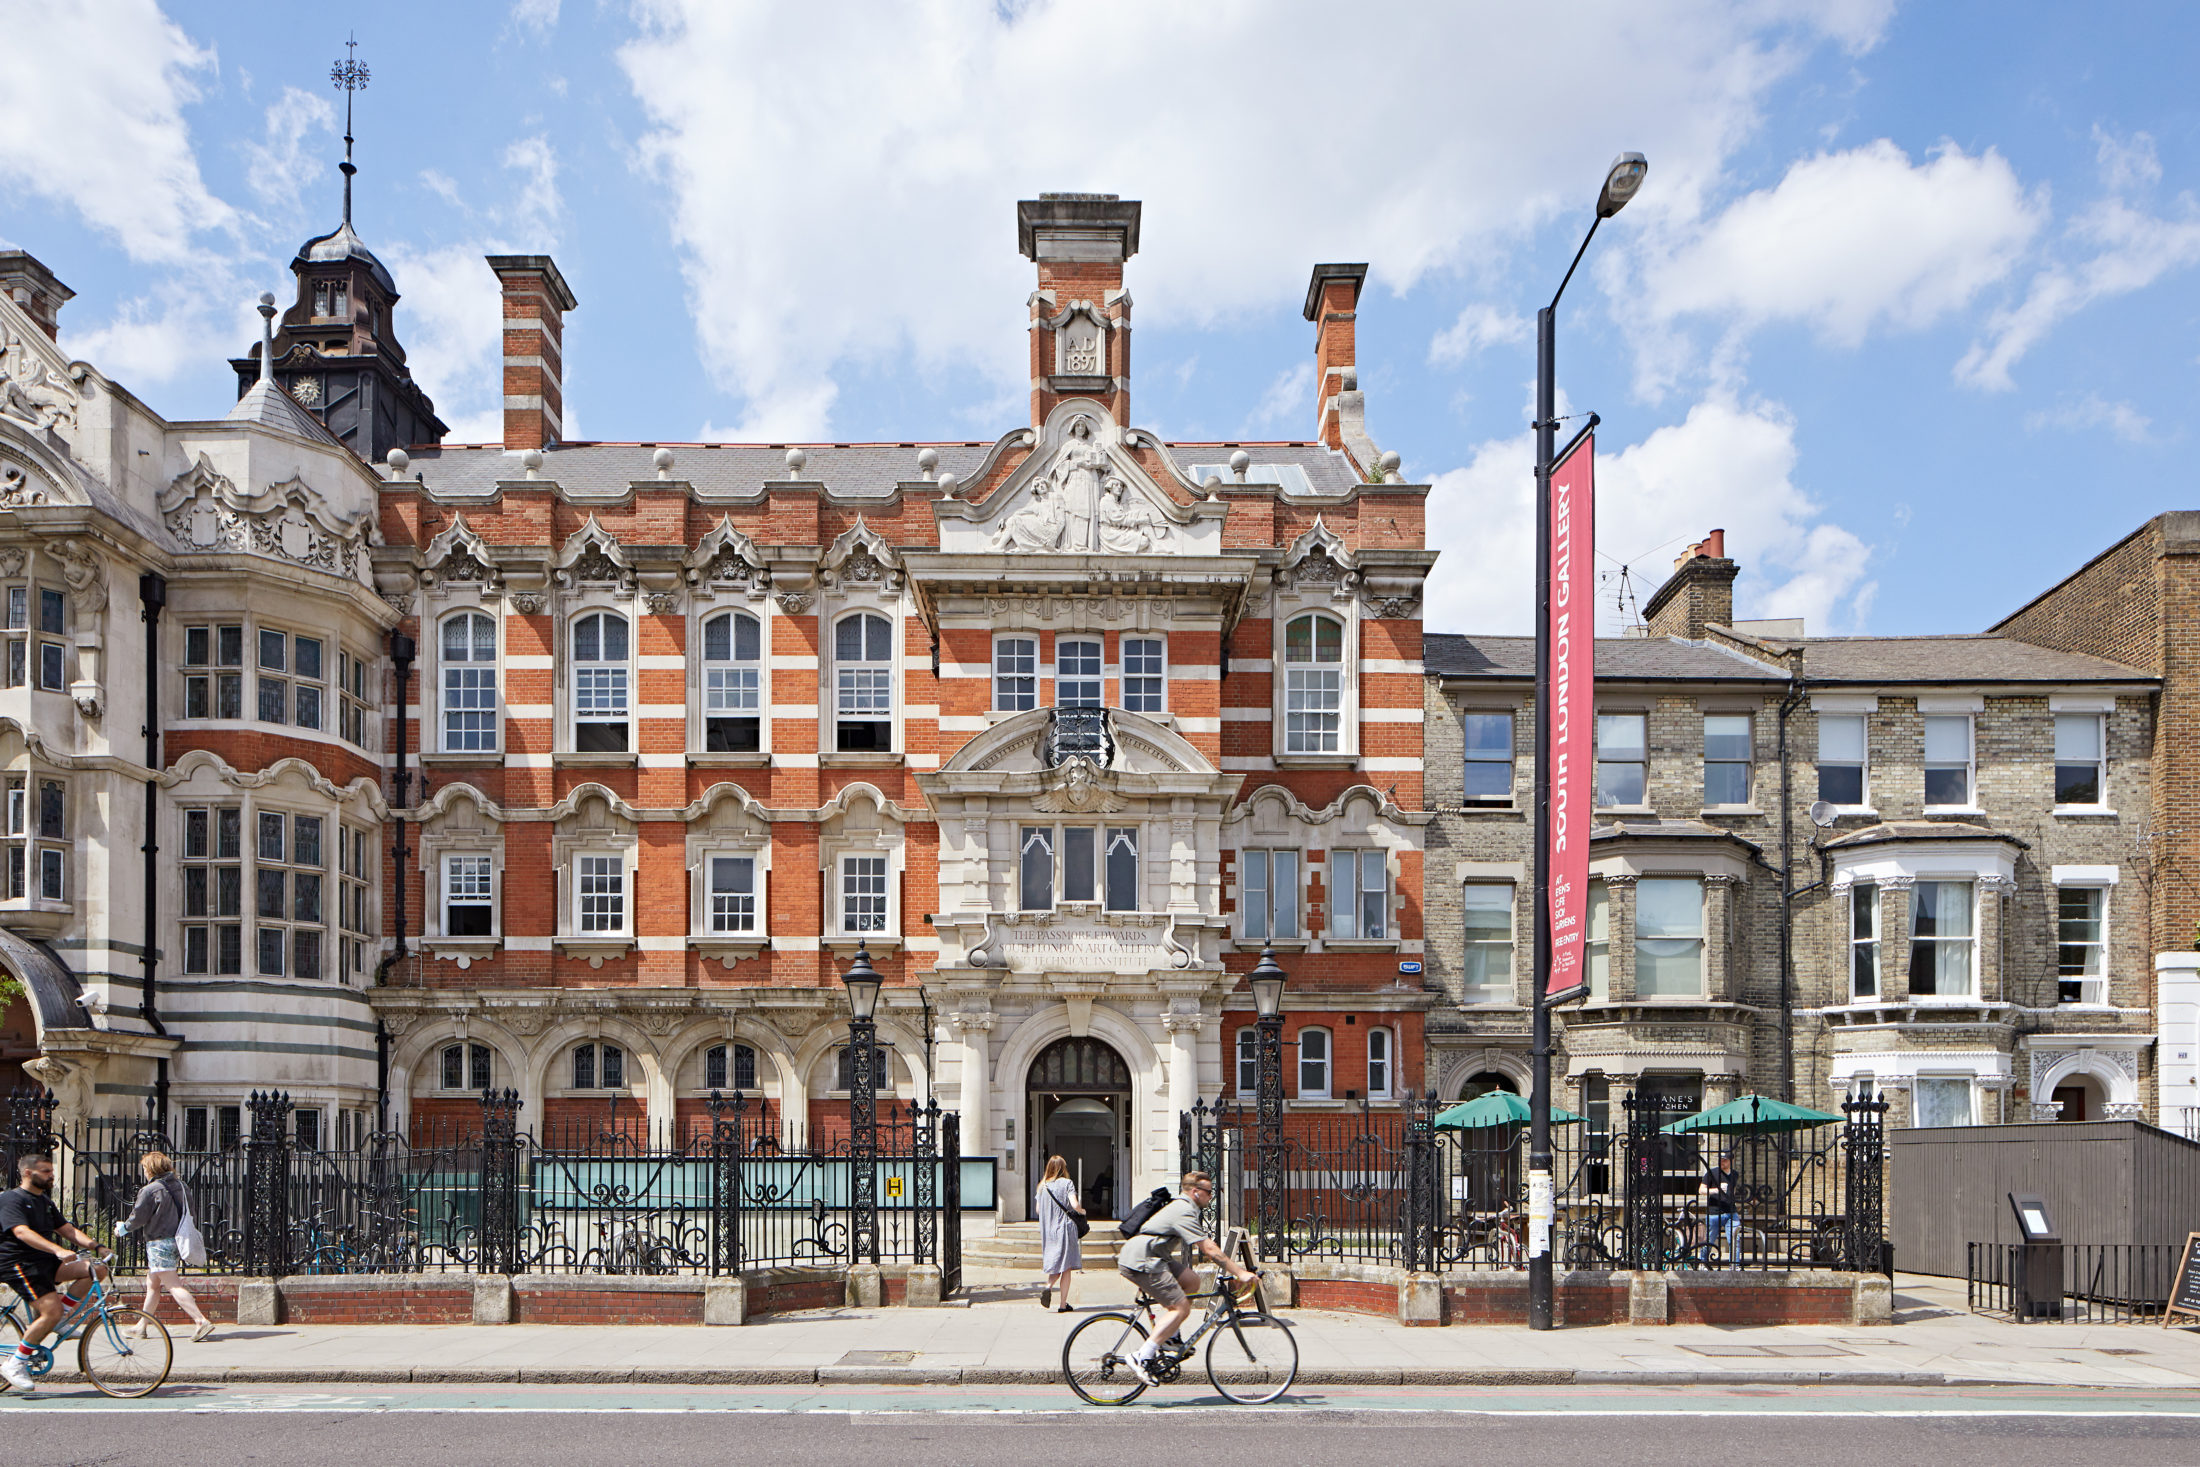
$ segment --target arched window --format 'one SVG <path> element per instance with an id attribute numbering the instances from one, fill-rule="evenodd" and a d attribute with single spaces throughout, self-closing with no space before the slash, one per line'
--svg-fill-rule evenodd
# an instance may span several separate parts
<path id="1" fill-rule="evenodd" d="M 572 637 L 574 749 L 578 752 L 625 752 L 629 750 L 629 628 L 625 617 L 609 612 L 590 612 L 575 620 Z"/>
<path id="2" fill-rule="evenodd" d="M 890 1094 L 894 1086 L 890 1061 L 890 1049 L 886 1041 L 874 1040 L 871 1062 L 871 1076 L 875 1090 Z M 851 1046 L 843 1045 L 837 1050 L 835 1089 L 844 1092 L 854 1090 L 855 1049 Z"/>
<path id="3" fill-rule="evenodd" d="M 757 1088 L 755 1051 L 749 1046 L 742 1044 L 727 1045 L 719 1044 L 706 1049 L 704 1056 L 704 1089 L 720 1091 L 729 1089 L 752 1090 Z"/>
<path id="4" fill-rule="evenodd" d="M 1298 1048 L 1298 1096 L 1303 1099 L 1327 1099 L 1331 1093 L 1331 1037 L 1327 1029 L 1309 1027 L 1300 1029 L 1296 1037 Z"/>
<path id="5" fill-rule="evenodd" d="M 625 1085 L 623 1050 L 615 1043 L 582 1043 L 572 1051 L 572 1088 L 577 1090 L 598 1089 L 623 1089 Z"/>
<path id="6" fill-rule="evenodd" d="M 470 1090 L 480 1091 L 492 1088 L 494 1072 L 492 1050 L 485 1044 L 452 1043 L 444 1046 L 441 1052 L 441 1088 L 448 1091 Z"/>
<path id="7" fill-rule="evenodd" d="M 1343 653 L 1343 624 L 1330 617 L 1308 614 L 1290 621 L 1285 636 L 1285 751 L 1297 755 L 1341 752 Z"/>
<path id="8" fill-rule="evenodd" d="M 842 752 L 888 751 L 891 747 L 891 719 L 893 684 L 891 627 L 885 617 L 874 614 L 851 615 L 838 623 L 835 638 L 835 698 L 836 748 Z"/>
<path id="9" fill-rule="evenodd" d="M 448 617 L 442 624 L 442 749 L 446 752 L 493 752 L 497 744 L 496 711 L 498 701 L 495 624 L 488 615 L 477 612 L 464 612 Z"/>
<path id="10" fill-rule="evenodd" d="M 761 746 L 761 625 L 755 617 L 741 611 L 717 615 L 704 623 L 703 708 L 706 752 L 757 752 Z"/>

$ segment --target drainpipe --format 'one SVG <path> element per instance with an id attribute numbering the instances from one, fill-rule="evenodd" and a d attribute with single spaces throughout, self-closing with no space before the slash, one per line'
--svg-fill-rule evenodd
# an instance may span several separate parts
<path id="1" fill-rule="evenodd" d="M 1794 1061 L 1793 902 L 1798 893 L 1792 882 L 1792 772 L 1789 741 L 1789 719 L 1805 695 L 1805 683 L 1800 676 L 1794 677 L 1777 710 L 1781 813 L 1780 872 L 1781 917 L 1779 975 L 1779 1035 L 1782 1060 L 1780 1098 L 1791 1103 L 1794 1097 Z"/>
<path id="2" fill-rule="evenodd" d="M 165 605 L 167 582 L 159 573 L 148 572 L 140 576 L 141 617 L 145 626 L 145 764 L 150 773 L 144 785 L 142 969 L 140 1016 L 156 1036 L 169 1034 L 158 1015 L 157 901 L 158 861 L 157 828 L 159 789 L 158 774 L 161 767 L 160 722 L 158 713 L 159 673 L 158 619 Z M 157 1060 L 154 1102 L 156 1126 L 165 1131 L 168 1122 L 169 1062 L 165 1055 Z"/>
<path id="3" fill-rule="evenodd" d="M 409 806 L 411 775 L 407 765 L 408 750 L 406 712 L 409 677 L 416 650 L 414 638 L 393 630 L 388 641 L 396 672 L 396 760 L 394 776 L 395 804 L 399 811 L 395 818 L 395 839 L 393 844 L 396 939 L 390 962 L 402 959 L 409 954 L 407 926 L 407 823 L 402 811 Z"/>

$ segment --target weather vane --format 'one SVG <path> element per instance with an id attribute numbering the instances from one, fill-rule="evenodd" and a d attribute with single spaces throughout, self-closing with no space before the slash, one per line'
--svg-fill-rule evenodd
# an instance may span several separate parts
<path id="1" fill-rule="evenodd" d="M 353 136 L 352 127 L 352 98 L 354 93 L 365 88 L 370 80 L 369 68 L 356 60 L 356 36 L 346 41 L 347 57 L 332 65 L 332 83 L 346 94 L 345 158 L 340 167 L 344 177 L 343 221 L 347 226 L 351 223 L 352 207 L 352 178 L 356 171 L 352 159 Z"/>

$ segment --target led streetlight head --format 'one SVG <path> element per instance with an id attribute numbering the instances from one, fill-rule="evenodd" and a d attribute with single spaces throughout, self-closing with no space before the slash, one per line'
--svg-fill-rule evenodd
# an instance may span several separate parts
<path id="1" fill-rule="evenodd" d="M 1599 197 L 1596 212 L 1598 219 L 1609 218 L 1617 213 L 1637 192 L 1647 171 L 1647 161 L 1642 153 L 1628 152 L 1619 155 L 1612 164 Z"/>

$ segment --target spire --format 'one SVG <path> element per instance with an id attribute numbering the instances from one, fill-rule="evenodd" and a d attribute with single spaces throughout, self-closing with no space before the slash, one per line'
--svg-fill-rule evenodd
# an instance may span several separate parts
<path id="1" fill-rule="evenodd" d="M 370 76 L 368 68 L 356 61 L 356 42 L 355 38 L 347 40 L 347 57 L 332 65 L 332 83 L 346 94 L 345 158 L 340 166 L 344 179 L 343 222 L 348 227 L 352 220 L 352 180 L 356 170 L 352 160 L 353 135 L 352 120 L 352 94 L 366 87 Z"/>
<path id="2" fill-rule="evenodd" d="M 258 309 L 263 318 L 263 335 L 259 366 L 259 382 L 269 384 L 273 382 L 272 362 L 274 345 L 273 323 L 276 312 L 276 298 L 272 292 L 263 292 L 259 298 Z"/>

